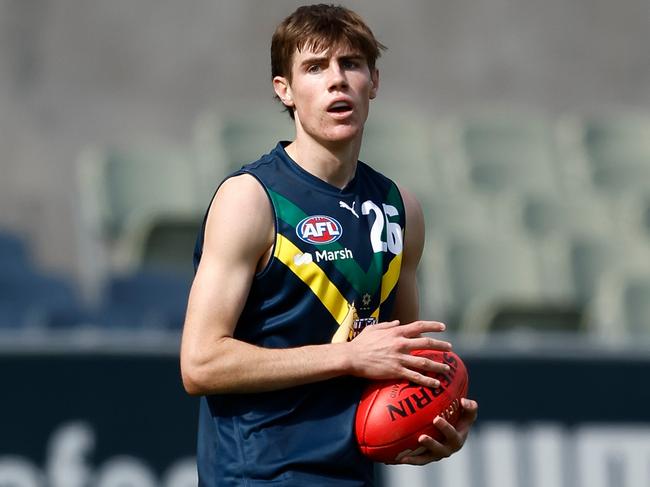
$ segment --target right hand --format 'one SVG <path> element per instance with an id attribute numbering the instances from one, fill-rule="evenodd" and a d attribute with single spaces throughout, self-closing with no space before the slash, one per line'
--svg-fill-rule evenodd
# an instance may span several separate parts
<path id="1" fill-rule="evenodd" d="M 391 321 L 368 326 L 353 340 L 348 343 L 352 371 L 352 375 L 373 379 L 405 379 L 417 384 L 432 388 L 439 387 L 439 382 L 435 379 L 424 374 L 425 372 L 442 373 L 448 371 L 448 366 L 421 356 L 414 356 L 410 353 L 415 350 L 426 349 L 444 351 L 448 351 L 452 348 L 449 342 L 435 339 L 422 334 L 433 332 L 440 332 L 445 330 L 445 325 L 439 322 L 431 321 L 418 321 L 400 326 L 400 321 Z"/>

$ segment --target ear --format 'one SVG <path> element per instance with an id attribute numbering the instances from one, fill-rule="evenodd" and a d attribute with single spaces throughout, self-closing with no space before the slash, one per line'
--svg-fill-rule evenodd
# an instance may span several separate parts
<path id="1" fill-rule="evenodd" d="M 293 108 L 294 104 L 292 96 L 292 91 L 290 85 L 288 81 L 285 77 L 279 76 L 273 77 L 273 85 L 275 93 L 285 106 Z"/>
<path id="2" fill-rule="evenodd" d="M 378 69 L 375 68 L 375 69 L 371 71 L 370 90 L 370 99 L 372 99 L 376 98 L 379 86 L 379 73 Z"/>

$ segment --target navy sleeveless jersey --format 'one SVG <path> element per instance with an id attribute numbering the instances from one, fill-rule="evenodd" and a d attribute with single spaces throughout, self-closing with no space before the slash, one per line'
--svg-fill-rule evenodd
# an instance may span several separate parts
<path id="1" fill-rule="evenodd" d="M 235 338 L 263 347 L 284 348 L 351 340 L 366 326 L 390 319 L 401 265 L 405 216 L 403 202 L 395 184 L 362 162 L 358 163 L 355 177 L 342 191 L 305 171 L 288 156 L 281 142 L 273 151 L 234 174 L 250 174 L 260 182 L 269 197 L 275 216 L 276 237 L 272 257 L 265 269 L 255 276 L 248 298 L 234 333 Z M 301 486 L 373 486 L 373 464 L 360 453 L 354 435 L 354 415 L 365 381 L 350 376 L 333 379 L 277 391 L 252 394 L 227 394 L 202 397 L 200 406 L 197 462 L 201 487 L 266 485 Z M 195 266 L 201 261 L 203 230 L 195 248 Z"/>

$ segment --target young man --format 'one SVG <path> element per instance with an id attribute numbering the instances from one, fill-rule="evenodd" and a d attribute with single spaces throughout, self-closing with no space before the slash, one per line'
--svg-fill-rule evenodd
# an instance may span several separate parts
<path id="1" fill-rule="evenodd" d="M 215 194 L 194 254 L 198 267 L 190 296 L 181 349 L 181 368 L 186 391 L 201 396 L 197 461 L 201 486 L 360 486 L 373 485 L 373 464 L 359 452 L 354 436 L 354 417 L 360 394 L 368 379 L 406 379 L 432 388 L 440 385 L 424 371 L 444 372 L 445 365 L 409 354 L 416 349 L 449 350 L 450 344 L 428 335 L 445 329 L 442 323 L 419 320 L 416 269 L 423 249 L 424 227 L 420 206 L 410 194 L 357 159 L 370 102 L 377 94 L 379 78 L 375 63 L 383 47 L 358 15 L 342 7 L 319 5 L 300 8 L 279 25 L 272 39 L 272 67 L 274 91 L 295 121 L 295 141 L 279 143 L 270 153 L 226 179 Z M 434 422 L 446 438 L 441 443 L 423 434 L 419 441 L 425 452 L 415 456 L 406 451 L 395 463 L 423 464 L 446 457 L 461 448 L 476 416 L 477 403 L 463 399 L 464 412 L 456 429 L 439 417 Z"/>

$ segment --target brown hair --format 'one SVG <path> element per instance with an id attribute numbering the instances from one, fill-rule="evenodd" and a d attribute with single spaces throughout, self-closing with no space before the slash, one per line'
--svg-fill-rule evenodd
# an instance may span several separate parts
<path id="1" fill-rule="evenodd" d="M 376 61 L 386 47 L 377 40 L 370 29 L 358 14 L 342 6 L 320 4 L 300 7 L 280 23 L 273 34 L 271 46 L 271 57 L 272 77 L 283 76 L 291 83 L 291 71 L 294 52 L 308 49 L 317 52 L 323 52 L 334 46 L 342 45 L 347 46 L 359 51 L 365 58 L 370 70 L 374 71 Z M 293 111 L 287 108 L 289 112 L 293 116 Z"/>

